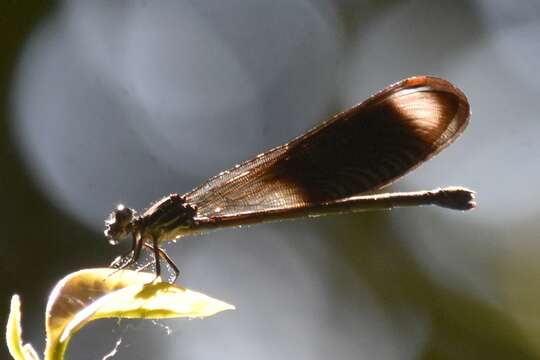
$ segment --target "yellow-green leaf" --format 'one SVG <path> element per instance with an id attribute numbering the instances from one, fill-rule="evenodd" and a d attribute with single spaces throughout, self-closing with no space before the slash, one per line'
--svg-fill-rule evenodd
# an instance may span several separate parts
<path id="1" fill-rule="evenodd" d="M 46 321 L 47 339 L 46 360 L 61 359 L 72 336 L 84 326 L 91 321 L 102 318 L 146 318 L 157 319 L 187 317 L 207 317 L 228 309 L 235 309 L 231 305 L 176 285 L 154 280 L 154 274 L 149 273 L 103 268 L 105 269 L 85 269 L 69 275 L 59 282 L 51 294 L 47 308 Z"/>
<path id="2" fill-rule="evenodd" d="M 40 360 L 36 352 L 30 344 L 23 345 L 22 336 L 22 329 L 20 323 L 21 319 L 20 300 L 18 295 L 13 295 L 11 301 L 10 311 L 6 328 L 6 340 L 9 352 L 15 360 Z"/>

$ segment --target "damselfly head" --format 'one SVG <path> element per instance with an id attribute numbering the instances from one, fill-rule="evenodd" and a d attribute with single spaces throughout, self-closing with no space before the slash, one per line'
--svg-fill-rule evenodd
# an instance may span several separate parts
<path id="1" fill-rule="evenodd" d="M 121 204 L 109 215 L 109 216 L 105 223 L 105 229 L 104 233 L 107 238 L 112 245 L 116 245 L 121 240 L 122 240 L 128 236 L 132 230 L 133 226 L 132 222 L 136 215 L 136 212 L 132 209 L 128 208 Z"/>

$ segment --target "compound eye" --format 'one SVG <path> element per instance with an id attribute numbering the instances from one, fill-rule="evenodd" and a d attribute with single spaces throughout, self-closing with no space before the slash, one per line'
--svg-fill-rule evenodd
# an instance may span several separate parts
<path id="1" fill-rule="evenodd" d="M 134 212 L 132 209 L 125 207 L 123 204 L 119 204 L 114 212 L 115 216 L 118 221 L 123 221 L 127 220 L 131 221 Z"/>
<path id="2" fill-rule="evenodd" d="M 112 245 L 115 245 L 121 240 L 128 236 L 131 231 L 132 227 L 132 221 L 134 217 L 135 213 L 132 209 L 128 208 L 123 205 L 118 205 L 117 209 L 111 213 L 109 217 L 105 222 L 106 227 L 104 233 L 109 240 Z"/>

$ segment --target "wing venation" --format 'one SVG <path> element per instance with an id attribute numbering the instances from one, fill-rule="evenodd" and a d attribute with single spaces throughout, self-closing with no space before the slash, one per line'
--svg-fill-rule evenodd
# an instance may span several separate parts
<path id="1" fill-rule="evenodd" d="M 230 217 L 239 214 L 262 212 L 270 210 L 305 207 L 372 191 L 388 185 L 436 154 L 458 137 L 467 125 L 469 117 L 469 104 L 461 91 L 445 80 L 424 76 L 407 79 L 390 86 L 357 106 L 336 115 L 312 130 L 286 144 L 273 149 L 216 176 L 186 195 L 187 201 L 196 206 L 198 219 Z"/>

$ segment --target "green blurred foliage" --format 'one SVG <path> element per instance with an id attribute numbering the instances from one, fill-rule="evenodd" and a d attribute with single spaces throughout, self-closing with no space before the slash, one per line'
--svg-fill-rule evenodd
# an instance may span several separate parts
<path id="1" fill-rule="evenodd" d="M 387 217 L 381 213 L 363 213 L 361 222 L 355 215 L 331 219 L 335 226 L 328 235 L 336 240 L 336 249 L 341 252 L 344 260 L 349 261 L 356 270 L 358 280 L 367 283 L 369 287 L 377 296 L 378 303 L 383 305 L 386 312 L 398 323 L 401 315 L 404 311 L 424 322 L 428 322 L 428 338 L 421 359 L 536 359 L 538 356 L 528 338 L 531 334 L 524 332 L 512 314 L 491 304 L 478 300 L 466 292 L 443 286 L 432 279 L 420 265 L 404 244 L 407 237 L 393 231 Z M 340 286 L 347 287 L 339 278 L 339 274 L 335 274 L 336 293 L 341 293 Z M 478 229 L 479 232 L 489 232 L 489 229 Z M 528 299 L 539 298 L 527 296 Z"/>

